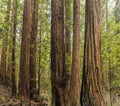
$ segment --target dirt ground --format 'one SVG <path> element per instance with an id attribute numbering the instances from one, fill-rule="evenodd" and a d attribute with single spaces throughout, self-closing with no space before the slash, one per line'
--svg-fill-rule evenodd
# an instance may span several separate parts
<path id="1" fill-rule="evenodd" d="M 17 98 L 16 100 L 14 96 L 13 98 L 11 95 L 10 89 L 4 86 L 0 85 L 0 105 L 5 103 L 12 102 L 18 102 Z"/>

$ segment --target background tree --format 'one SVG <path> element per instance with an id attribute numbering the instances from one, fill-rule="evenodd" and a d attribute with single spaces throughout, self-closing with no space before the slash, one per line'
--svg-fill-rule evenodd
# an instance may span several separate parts
<path id="1" fill-rule="evenodd" d="M 66 50 L 66 69 L 68 72 L 68 74 L 70 74 L 71 68 L 71 60 L 70 62 L 71 58 L 71 36 L 72 30 L 71 32 L 72 28 L 72 21 L 71 23 L 72 19 L 71 16 L 72 18 L 72 0 L 65 0 L 65 36 Z"/>
<path id="2" fill-rule="evenodd" d="M 42 35 L 42 17 L 40 17 L 40 33 L 39 42 L 40 44 L 38 52 L 39 56 L 37 57 L 39 57 L 38 64 L 39 64 L 38 67 L 38 95 L 40 95 L 40 79 L 41 73 L 40 75 L 41 67 L 41 47 Z"/>
<path id="3" fill-rule="evenodd" d="M 70 89 L 70 80 L 71 66 L 71 36 L 72 30 L 71 32 L 72 28 L 71 29 L 72 25 L 72 21 L 71 23 L 72 19 L 71 16 L 72 18 L 72 0 L 65 0 L 65 41 L 66 47 L 65 45 L 66 52 L 65 50 L 66 55 L 65 53 L 66 57 L 66 70 L 69 78 L 68 82 L 65 83 L 67 83 L 65 88 L 64 89 L 66 105 L 67 106 L 69 105 L 70 101 L 69 93 Z"/>
<path id="4" fill-rule="evenodd" d="M 23 100 L 29 100 L 30 95 L 28 94 L 30 93 L 29 88 L 29 55 L 30 39 L 30 21 L 31 5 L 31 0 L 24 0 L 24 6 L 23 21 L 22 34 L 21 49 L 20 54 L 21 52 L 20 57 L 20 73 L 19 88 L 19 96 L 22 97 Z"/>
<path id="5" fill-rule="evenodd" d="M 72 57 L 72 65 L 71 80 L 71 89 L 70 94 L 71 92 L 70 96 L 71 95 L 70 103 L 71 101 L 70 106 L 80 106 L 80 92 L 79 94 L 80 90 L 80 0 L 74 0 L 74 7 L 73 22 L 73 50 L 72 54 L 73 52 Z"/>
<path id="6" fill-rule="evenodd" d="M 18 2 L 19 1 L 15 0 L 13 2 L 13 10 L 14 8 L 13 13 L 13 24 L 14 22 L 13 27 L 13 32 L 12 45 L 12 95 L 15 96 L 16 94 L 16 89 L 17 91 L 16 86 L 16 55 L 15 57 L 16 50 L 16 35 L 17 31 L 15 30 L 17 30 L 16 25 L 17 27 L 17 8 Z"/>
<path id="7" fill-rule="evenodd" d="M 2 47 L 1 60 L 1 65 L 0 69 L 1 75 L 1 80 L 4 85 L 6 82 L 6 68 L 7 62 L 6 64 L 7 60 L 7 48 L 8 40 L 9 28 L 9 24 L 10 14 L 11 4 L 11 0 L 8 0 L 7 3 L 7 7 L 5 21 L 7 28 L 6 26 L 4 32 L 5 30 L 5 32 L 2 43 Z"/>
<path id="8" fill-rule="evenodd" d="M 119 23 L 116 23 L 116 10 L 118 11 L 120 10 L 115 8 L 117 8 L 116 3 L 117 1 L 110 0 L 106 0 L 102 6 L 102 13 L 105 14 L 103 18 L 102 29 L 102 47 L 102 67 L 104 79 L 104 91 L 103 96 L 104 94 L 104 100 L 106 105 L 111 105 L 111 102 L 113 106 L 115 105 L 119 105 L 119 103 L 117 102 L 119 99 L 119 97 L 117 96 L 120 89 L 119 81 L 116 79 L 119 79 L 120 78 L 120 74 L 118 73 L 119 69 L 119 54 L 120 52 L 118 44 L 119 36 L 119 32 L 117 35 L 117 30 L 119 30 Z M 107 10 L 106 7 L 106 3 L 107 5 Z M 105 11 L 103 11 L 104 10 L 105 8 Z M 107 23 L 106 21 L 107 19 Z M 107 1 L 107 4 L 106 2 Z M 107 99 L 108 98 L 110 99 Z"/>
<path id="9" fill-rule="evenodd" d="M 120 13 L 119 15 L 120 7 L 120 0 L 116 0 L 116 4 L 115 13 L 115 17 L 116 23 L 120 22 Z"/>
<path id="10" fill-rule="evenodd" d="M 37 45 L 38 53 L 37 57 L 38 61 L 37 60 L 38 64 L 38 82 L 39 86 L 38 84 L 39 90 L 39 98 L 44 98 L 42 99 L 46 98 L 49 102 L 49 105 L 51 105 L 51 86 L 50 82 L 51 84 L 50 76 L 51 78 L 50 63 L 50 53 L 51 47 L 50 43 L 51 41 L 50 37 L 51 39 L 50 33 L 51 29 L 50 28 L 51 23 L 50 12 L 50 1 L 43 1 L 43 0 L 38 4 L 40 5 L 39 12 L 39 20 L 38 31 L 39 35 L 37 39 L 38 40 Z"/>
<path id="11" fill-rule="evenodd" d="M 36 0 L 33 1 L 33 5 L 32 20 L 32 26 L 31 31 L 30 46 L 30 64 L 29 65 L 30 69 L 29 67 L 30 71 L 30 98 L 33 99 L 35 98 L 35 94 L 37 89 L 36 88 L 37 84 L 36 86 L 36 54 L 37 40 L 37 35 L 38 21 L 38 1 Z"/>

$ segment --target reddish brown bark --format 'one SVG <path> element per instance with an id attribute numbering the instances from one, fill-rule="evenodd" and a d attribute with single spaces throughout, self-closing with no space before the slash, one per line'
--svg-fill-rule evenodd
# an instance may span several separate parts
<path id="1" fill-rule="evenodd" d="M 20 57 L 20 72 L 19 87 L 19 96 L 23 98 L 20 98 L 24 100 L 29 100 L 30 95 L 28 94 L 30 94 L 29 87 L 29 58 L 30 42 L 30 21 L 31 5 L 31 0 L 24 0 L 24 7 L 23 20 L 22 35 L 21 45 L 21 49 L 20 54 L 21 52 Z"/>
<path id="2" fill-rule="evenodd" d="M 13 27 L 13 36 L 12 41 L 13 39 L 12 44 L 12 95 L 15 96 L 16 94 L 16 63 L 15 65 L 16 61 L 16 59 L 15 52 L 16 54 L 15 48 L 16 50 L 16 33 L 17 19 L 17 8 L 18 0 L 14 0 L 13 3 L 13 10 L 14 8 L 13 13 L 13 24 L 14 22 Z"/>
<path id="3" fill-rule="evenodd" d="M 70 91 L 71 89 L 70 94 L 70 106 L 80 106 L 80 92 L 79 94 L 80 90 L 80 0 L 74 0 L 74 10 L 73 25 L 73 45 L 72 60 L 72 64 L 71 79 L 71 87 Z"/>
<path id="4" fill-rule="evenodd" d="M 41 48 L 42 36 L 42 15 L 40 18 L 40 33 L 39 42 L 40 44 L 38 53 L 39 55 L 39 60 L 38 65 L 39 63 L 38 67 L 39 65 L 38 72 L 38 95 L 40 95 L 40 85 L 41 73 L 40 75 L 41 69 Z"/>
<path id="5" fill-rule="evenodd" d="M 37 41 L 36 43 L 37 39 L 37 35 L 38 21 L 38 1 L 36 0 L 34 0 L 33 5 L 32 21 L 31 35 L 30 42 L 30 66 L 29 64 L 30 68 L 30 98 L 33 99 L 35 98 L 36 88 L 36 50 L 37 44 L 36 46 Z"/>
<path id="6" fill-rule="evenodd" d="M 64 0 L 52 0 L 51 4 L 52 12 L 51 30 L 51 76 L 52 92 L 52 106 L 66 106 L 65 104 L 66 100 L 65 102 L 64 88 L 66 85 L 67 77 L 65 67 L 65 51 L 64 34 Z"/>
<path id="7" fill-rule="evenodd" d="M 100 15 L 101 17 L 100 8 L 100 1 L 98 0 L 86 0 L 86 8 L 85 29 L 85 37 L 84 54 L 83 72 L 82 81 L 81 98 L 81 106 L 103 106 L 103 102 L 102 87 L 103 83 L 102 82 L 102 77 L 101 60 L 101 41 L 100 30 L 101 20 Z"/>

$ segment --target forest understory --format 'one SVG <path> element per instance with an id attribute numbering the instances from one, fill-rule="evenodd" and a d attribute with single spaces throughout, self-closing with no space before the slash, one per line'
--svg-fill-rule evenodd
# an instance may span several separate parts
<path id="1" fill-rule="evenodd" d="M 49 106 L 49 105 L 46 104 L 48 103 L 42 103 L 40 104 L 39 102 L 35 102 L 31 101 L 31 105 L 30 105 L 30 101 L 29 104 L 29 105 L 28 104 L 28 102 L 24 101 L 25 102 L 21 102 L 17 97 L 13 97 L 11 94 L 11 89 L 2 85 L 0 85 L 0 106 L 21 106 L 22 103 L 22 106 Z M 109 91 L 105 91 L 104 89 L 104 106 L 111 106 L 110 98 L 110 94 Z M 112 106 L 120 106 L 120 96 L 113 95 L 112 98 Z"/>
<path id="2" fill-rule="evenodd" d="M 7 86 L 0 85 L 0 106 L 48 106 L 48 104 L 46 103 L 41 102 L 37 101 L 36 102 L 34 101 L 20 101 L 16 95 L 16 97 L 12 96 L 11 92 L 11 88 L 9 87 L 5 87 Z"/>

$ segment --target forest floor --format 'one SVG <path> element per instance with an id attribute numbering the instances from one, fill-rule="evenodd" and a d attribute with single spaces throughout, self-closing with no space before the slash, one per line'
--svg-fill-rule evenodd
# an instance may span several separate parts
<path id="1" fill-rule="evenodd" d="M 18 100 L 14 97 L 11 96 L 11 94 L 10 89 L 2 85 L 0 85 L 0 105 L 7 103 L 14 103 L 12 102 L 16 103 L 20 101 Z"/>
<path id="2" fill-rule="evenodd" d="M 3 106 L 3 104 L 10 104 L 8 103 L 17 104 L 18 103 L 19 105 L 20 101 L 14 97 L 11 96 L 11 94 L 10 90 L 11 92 L 10 88 L 8 88 L 2 85 L 0 85 L 0 106 Z M 108 95 L 111 95 L 107 92 L 104 92 L 104 104 L 105 102 L 104 106 L 111 106 L 110 101 L 110 96 Z M 112 101 L 113 99 L 112 103 L 112 106 L 120 106 L 120 97 L 116 96 L 111 97 L 113 98 Z"/>
<path id="3" fill-rule="evenodd" d="M 49 106 L 45 103 L 30 101 L 21 101 L 16 98 L 17 97 L 13 97 L 11 96 L 11 92 L 10 88 L 8 88 L 2 85 L 0 85 L 0 106 L 21 106 L 22 103 L 22 106 Z"/>
<path id="4" fill-rule="evenodd" d="M 22 101 L 22 102 L 16 98 L 11 96 L 11 92 L 10 88 L 8 88 L 2 85 L 0 85 L 0 106 L 21 106 L 22 103 L 22 106 L 49 106 L 47 104 L 38 102 L 30 101 L 26 102 L 28 101 Z"/>

